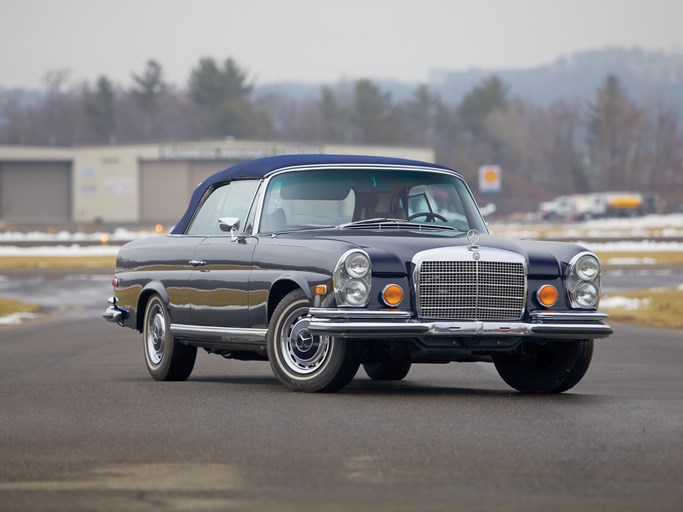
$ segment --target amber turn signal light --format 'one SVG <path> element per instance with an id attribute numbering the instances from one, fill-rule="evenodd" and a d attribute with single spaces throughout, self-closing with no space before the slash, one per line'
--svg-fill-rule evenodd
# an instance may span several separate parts
<path id="1" fill-rule="evenodd" d="M 557 290 L 554 286 L 550 285 L 543 285 L 538 289 L 537 294 L 537 298 L 540 304 L 546 307 L 552 307 L 557 301 L 559 296 Z"/>
<path id="2" fill-rule="evenodd" d="M 401 303 L 403 299 L 403 292 L 402 288 L 398 285 L 394 284 L 390 284 L 385 287 L 382 292 L 382 298 L 385 304 L 389 306 L 394 307 Z"/>

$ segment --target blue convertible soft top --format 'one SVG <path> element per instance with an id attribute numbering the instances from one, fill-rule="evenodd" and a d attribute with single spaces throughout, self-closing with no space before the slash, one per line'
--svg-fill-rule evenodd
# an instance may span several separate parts
<path id="1" fill-rule="evenodd" d="M 236 179 L 253 178 L 261 178 L 276 170 L 288 167 L 318 165 L 357 164 L 380 165 L 416 166 L 450 170 L 450 168 L 437 164 L 407 159 L 373 156 L 311 154 L 287 155 L 269 157 L 241 162 L 214 174 L 198 185 L 194 191 L 188 208 L 182 218 L 171 232 L 173 234 L 184 234 L 196 209 L 207 190 L 216 184 Z"/>

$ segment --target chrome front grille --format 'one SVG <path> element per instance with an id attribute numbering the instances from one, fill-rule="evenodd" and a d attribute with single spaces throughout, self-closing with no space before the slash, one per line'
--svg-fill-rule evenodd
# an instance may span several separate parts
<path id="1" fill-rule="evenodd" d="M 523 262 L 472 261 L 436 261 L 426 260 L 421 263 L 416 274 L 418 314 L 421 318 L 486 320 L 516 320 L 521 318 L 524 308 L 526 284 L 526 272 Z"/>

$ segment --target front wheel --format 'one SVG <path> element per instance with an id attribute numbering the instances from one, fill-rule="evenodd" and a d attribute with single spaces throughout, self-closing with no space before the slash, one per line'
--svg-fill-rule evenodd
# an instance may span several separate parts
<path id="1" fill-rule="evenodd" d="M 159 295 L 153 295 L 148 302 L 145 311 L 143 334 L 143 344 L 146 364 L 149 372 L 155 380 L 164 381 L 183 381 L 187 379 L 193 370 L 196 357 L 196 347 L 184 345 L 175 340 L 170 331 L 170 320 L 168 310 Z"/>
<path id="2" fill-rule="evenodd" d="M 509 385 L 519 391 L 527 393 L 560 393 L 574 387 L 584 376 L 591 362 L 593 351 L 593 340 L 579 340 L 575 341 L 560 341 L 541 344 L 531 342 L 524 346 L 523 354 L 507 355 L 501 355 L 494 357 L 495 366 L 502 379 Z"/>
<path id="3" fill-rule="evenodd" d="M 314 335 L 307 329 L 310 322 L 309 309 L 309 300 L 301 290 L 295 290 L 286 295 L 277 306 L 273 314 L 267 336 L 267 347 L 270 364 L 275 375 L 284 386 L 294 391 L 317 392 L 336 392 L 348 384 L 354 377 L 360 365 L 360 355 L 356 346 L 344 340 L 331 337 Z"/>

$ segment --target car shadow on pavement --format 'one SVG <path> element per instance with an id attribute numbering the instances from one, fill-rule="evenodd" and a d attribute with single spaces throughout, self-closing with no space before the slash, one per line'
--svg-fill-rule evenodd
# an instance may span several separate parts
<path id="1" fill-rule="evenodd" d="M 345 396 L 362 396 L 367 395 L 382 396 L 449 396 L 472 397 L 502 397 L 518 400 L 529 400 L 560 403 L 575 403 L 579 404 L 594 403 L 605 397 L 583 393 L 569 392 L 558 394 L 544 394 L 522 393 L 509 389 L 497 389 L 455 386 L 432 385 L 414 380 L 404 380 L 399 382 L 375 381 L 369 379 L 357 378 L 340 391 L 330 395 Z M 270 391 L 278 390 L 284 393 L 293 393 L 278 383 L 275 377 L 270 377 L 266 375 L 241 375 L 237 376 L 213 375 L 203 375 L 199 376 L 191 376 L 186 383 L 205 383 L 246 386 L 267 386 Z"/>
<path id="2" fill-rule="evenodd" d="M 536 401 L 571 403 L 581 403 L 592 402 L 600 398 L 594 395 L 568 392 L 557 394 L 544 394 L 522 393 L 509 389 L 498 389 L 471 387 L 434 385 L 424 384 L 414 381 L 388 382 L 379 382 L 368 380 L 358 380 L 353 382 L 341 392 L 347 395 L 412 395 L 435 396 L 442 395 L 468 397 L 503 397 L 518 400 L 525 400 L 532 399 Z"/>

